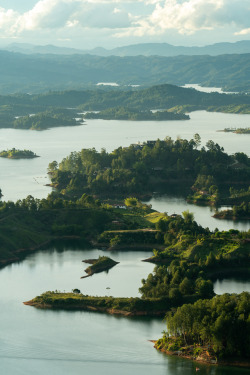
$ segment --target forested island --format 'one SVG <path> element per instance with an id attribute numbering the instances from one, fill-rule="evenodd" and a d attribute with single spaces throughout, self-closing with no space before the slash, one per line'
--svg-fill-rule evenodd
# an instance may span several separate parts
<path id="1" fill-rule="evenodd" d="M 180 139 L 175 141 L 169 138 L 119 148 L 108 154 L 105 150 L 86 149 L 72 153 L 59 164 L 54 160 L 47 168 L 55 189 L 46 199 L 37 199 L 31 196 L 16 202 L 0 202 L 0 261 L 2 265 L 21 260 L 27 252 L 34 251 L 43 245 L 55 240 L 69 238 L 87 243 L 89 247 L 98 246 L 109 249 L 152 249 L 152 255 L 144 261 L 155 263 L 155 267 L 153 272 L 143 279 L 139 290 L 142 298 L 94 297 L 77 293 L 46 292 L 25 304 L 41 308 L 47 308 L 97 311 L 128 316 L 162 316 L 178 307 L 191 310 L 201 305 L 201 298 L 209 310 L 216 300 L 212 282 L 219 277 L 245 274 L 249 276 L 250 260 L 250 232 L 209 230 L 197 224 L 192 213 L 186 210 L 180 215 L 170 215 L 152 210 L 150 206 L 139 201 L 139 196 L 150 194 L 158 187 L 172 183 L 176 185 L 186 183 L 195 194 L 206 188 L 211 196 L 216 194 L 218 199 L 233 199 L 238 202 L 247 201 L 250 192 L 246 186 L 250 176 L 249 159 L 243 152 L 228 156 L 218 144 L 208 141 L 206 147 L 199 149 L 200 138 L 197 133 L 191 141 Z M 183 344 L 183 332 L 175 339 L 158 343 L 160 349 L 165 349 L 178 344 L 177 350 L 194 358 L 198 352 L 203 357 L 204 351 L 210 338 L 209 334 L 198 336 L 192 325 Z M 218 357 L 218 347 L 221 348 L 222 359 L 226 361 L 233 352 L 224 337 L 210 343 L 209 358 Z M 96 261 L 92 259 L 87 273 L 91 274 L 106 269 L 113 264 L 112 259 L 104 257 Z M 214 324 L 231 324 L 236 315 L 233 311 L 225 322 L 223 312 L 217 316 Z M 238 350 L 237 358 L 241 360 L 246 356 L 248 346 L 245 351 Z M 197 351 L 191 353 L 192 340 L 196 339 Z M 202 310 L 198 318 L 205 321 L 207 312 Z M 247 292 L 243 298 L 249 303 L 250 296 Z M 222 198 L 223 191 L 227 192 L 227 198 Z M 234 296 L 221 296 L 234 300 Z M 198 302 L 194 307 L 184 307 Z M 239 340 L 236 336 L 237 348 Z M 242 323 L 244 328 L 245 316 Z"/>
<path id="2" fill-rule="evenodd" d="M 176 113 L 168 111 L 159 111 L 153 112 L 149 110 L 140 111 L 135 109 L 132 109 L 124 107 L 114 107 L 116 108 L 111 108 L 97 112 L 87 112 L 84 116 L 85 119 L 94 119 L 117 120 L 141 121 L 154 121 L 187 120 L 191 118 L 189 116 L 182 113 Z"/>
<path id="3" fill-rule="evenodd" d="M 37 110 L 41 110 L 41 106 L 32 105 L 22 108 L 19 107 L 19 105 L 2 105 L 0 108 L 0 128 L 6 128 L 38 130 L 44 130 L 55 127 L 68 126 L 73 126 L 80 125 L 83 121 L 81 117 L 78 121 L 75 116 L 80 117 L 75 111 L 71 110 L 62 108 L 52 108 L 48 109 L 32 114 L 29 113 Z"/>
<path id="4" fill-rule="evenodd" d="M 246 94 L 230 94 L 208 93 L 200 92 L 193 89 L 180 87 L 168 84 L 164 84 L 147 88 L 133 88 L 131 87 L 115 89 L 93 88 L 80 91 L 73 90 L 67 91 L 50 92 L 42 94 L 35 94 L 31 95 L 25 94 L 0 95 L 0 128 L 11 128 L 41 130 L 53 127 L 68 126 L 74 126 L 82 123 L 82 113 L 90 111 L 100 112 L 98 113 L 88 113 L 84 115 L 87 118 L 97 118 L 142 121 L 152 120 L 154 121 L 177 120 L 185 120 L 190 117 L 185 113 L 193 111 L 202 110 L 225 112 L 230 113 L 250 113 L 250 96 Z"/>
<path id="5" fill-rule="evenodd" d="M 234 205 L 232 209 L 223 210 L 216 212 L 213 216 L 216 218 L 220 219 L 243 220 L 250 220 L 250 203 L 244 202 L 239 205 Z"/>
<path id="6" fill-rule="evenodd" d="M 231 132 L 237 134 L 250 134 L 250 128 L 226 128 L 222 131 L 227 132 Z"/>
<path id="7" fill-rule="evenodd" d="M 202 227 L 195 222 L 192 213 L 185 211 L 182 215 L 172 215 L 162 214 L 152 211 L 150 207 L 141 203 L 135 198 L 126 199 L 124 205 L 126 209 L 108 204 L 86 194 L 78 199 L 68 199 L 64 196 L 57 193 L 51 193 L 48 198 L 39 200 L 29 196 L 25 199 L 15 202 L 0 202 L 1 237 L 0 256 L 2 265 L 19 260 L 29 251 L 34 251 L 44 244 L 60 238 L 72 238 L 86 241 L 89 245 L 100 242 L 108 247 L 123 245 L 141 248 L 142 244 L 151 245 L 154 256 L 146 260 L 156 264 L 155 270 L 144 279 L 140 288 L 141 298 L 94 297 L 73 293 L 47 292 L 26 304 L 44 308 L 69 309 L 97 311 L 125 315 L 135 315 L 162 316 L 173 308 L 197 301 L 202 298 L 210 299 L 214 297 L 213 282 L 218 276 L 249 273 L 250 249 L 249 232 L 211 230 Z M 249 300 L 249 293 L 245 299 Z"/>
<path id="8" fill-rule="evenodd" d="M 189 141 L 182 139 L 172 140 L 169 136 L 163 140 L 149 141 L 142 143 L 133 144 L 128 147 L 120 147 L 109 154 L 103 149 L 100 153 L 93 149 L 84 149 L 79 152 L 74 152 L 62 160 L 59 164 L 55 161 L 49 164 L 48 170 L 51 180 L 51 185 L 59 192 L 70 197 L 80 197 L 83 193 L 94 194 L 100 197 L 117 197 L 123 199 L 128 196 L 134 196 L 139 198 L 152 196 L 155 191 L 165 192 L 172 187 L 179 189 L 189 202 L 200 204 L 210 204 L 214 205 L 225 204 L 240 204 L 250 197 L 249 192 L 244 190 L 250 183 L 250 159 L 246 154 L 239 152 L 232 155 L 225 153 L 223 148 L 212 141 L 208 141 L 205 147 L 198 149 L 201 141 L 199 134 L 195 134 L 193 139 Z"/>
<path id="9" fill-rule="evenodd" d="M 38 308 L 81 310 L 96 311 L 127 316 L 163 316 L 168 312 L 167 321 L 170 326 L 170 334 L 175 335 L 169 339 L 166 335 L 156 343 L 156 348 L 174 354 L 211 363 L 227 363 L 229 357 L 230 364 L 245 365 L 249 354 L 249 337 L 247 320 L 249 312 L 250 293 L 243 293 L 239 296 L 231 295 L 214 296 L 212 280 L 226 275 L 249 274 L 250 260 L 250 251 L 249 232 L 241 232 L 234 230 L 221 232 L 217 230 L 212 232 L 207 228 L 203 228 L 194 221 L 191 213 L 183 211 L 183 216 L 161 214 L 155 225 L 155 241 L 163 246 L 154 251 L 154 256 L 147 260 L 157 264 L 153 273 L 149 274 L 147 278 L 142 280 L 142 285 L 140 289 L 141 298 L 94 297 L 78 293 L 46 292 L 30 301 L 24 303 Z M 237 321 L 236 333 L 239 327 L 244 331 L 244 340 L 239 342 L 239 335 L 235 335 L 234 328 L 226 329 L 231 326 L 236 317 Z M 124 238 L 119 235 L 124 232 L 118 229 L 112 231 L 113 236 L 109 239 L 109 245 L 113 244 L 112 238 L 123 242 Z M 129 230 L 130 241 L 135 247 L 138 242 L 137 230 Z M 155 217 L 155 212 L 147 214 L 144 218 L 152 223 L 151 216 Z M 103 240 L 104 232 L 97 237 Z M 203 333 L 203 324 L 206 329 Z"/>
<path id="10" fill-rule="evenodd" d="M 29 159 L 39 157 L 33 151 L 27 150 L 21 150 L 13 148 L 10 150 L 6 150 L 0 151 L 0 157 L 12 159 Z"/>
<path id="11" fill-rule="evenodd" d="M 107 271 L 114 266 L 119 263 L 110 258 L 105 256 L 99 256 L 99 258 L 97 259 L 92 259 L 84 260 L 83 262 L 91 264 L 85 271 L 87 274 L 87 276 L 83 276 L 82 278 L 85 278 L 94 275 L 95 273 L 99 273 L 105 271 Z"/>

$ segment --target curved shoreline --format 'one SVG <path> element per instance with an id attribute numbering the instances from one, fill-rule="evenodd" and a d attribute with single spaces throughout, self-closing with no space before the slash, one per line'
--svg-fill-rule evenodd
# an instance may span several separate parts
<path id="1" fill-rule="evenodd" d="M 76 304 L 73 306 L 65 306 L 63 303 L 62 305 L 58 304 L 57 306 L 53 306 L 52 304 L 46 303 L 40 303 L 33 300 L 28 301 L 22 303 L 25 304 L 23 305 L 30 306 L 41 309 L 61 310 L 82 311 L 87 311 L 96 312 L 107 313 L 111 315 L 117 315 L 130 317 L 137 316 L 148 316 L 161 317 L 165 315 L 166 311 L 146 312 L 148 311 L 129 311 L 112 308 L 106 308 L 88 305 L 87 303 L 86 305 L 80 304 Z"/>
<path id="2" fill-rule="evenodd" d="M 198 356 L 196 357 L 191 355 L 183 354 L 179 351 L 170 351 L 163 349 L 157 349 L 156 344 L 157 340 L 149 340 L 154 343 L 154 348 L 159 351 L 167 355 L 172 356 L 177 356 L 184 359 L 191 360 L 195 362 L 209 365 L 230 366 L 248 368 L 250 368 L 250 362 L 249 360 L 241 359 L 230 359 L 232 360 L 227 359 L 223 360 L 211 359 L 210 360 L 208 356 L 206 357 Z"/>

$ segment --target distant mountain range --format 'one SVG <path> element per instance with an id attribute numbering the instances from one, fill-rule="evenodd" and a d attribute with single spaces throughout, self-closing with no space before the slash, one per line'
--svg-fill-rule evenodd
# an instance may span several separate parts
<path id="1" fill-rule="evenodd" d="M 17 52 L 25 54 L 55 54 L 60 55 L 87 54 L 101 56 L 105 57 L 110 56 L 118 56 L 122 57 L 127 56 L 161 56 L 170 57 L 182 55 L 207 55 L 216 56 L 224 54 L 239 54 L 250 53 L 250 41 L 246 40 L 233 43 L 218 43 L 201 47 L 194 46 L 190 47 L 180 46 L 176 46 L 166 43 L 147 43 L 124 46 L 115 48 L 110 50 L 100 47 L 89 50 L 76 49 L 72 48 L 60 47 L 52 45 L 48 45 L 42 46 L 23 43 L 13 43 L 1 49 L 12 52 Z"/>
<path id="2" fill-rule="evenodd" d="M 0 51 L 0 93 L 4 94 L 17 92 L 38 93 L 50 90 L 81 89 L 88 87 L 92 88 L 100 82 L 115 82 L 121 86 L 137 85 L 146 86 L 167 83 L 178 85 L 197 83 L 206 86 L 225 87 L 230 91 L 239 91 L 250 92 L 250 54 L 228 54 L 217 56 L 180 56 L 174 57 L 152 56 L 132 56 L 128 57 L 110 56 L 106 57 L 87 55 L 76 55 L 34 54 L 29 55 L 4 51 Z"/>

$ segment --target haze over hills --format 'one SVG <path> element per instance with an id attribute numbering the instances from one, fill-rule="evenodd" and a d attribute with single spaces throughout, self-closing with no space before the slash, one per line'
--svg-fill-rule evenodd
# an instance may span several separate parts
<path id="1" fill-rule="evenodd" d="M 13 43 L 1 49 L 13 52 L 18 52 L 26 54 L 33 54 L 37 53 L 42 54 L 58 54 L 62 55 L 83 54 L 88 54 L 100 56 L 136 56 L 140 55 L 147 56 L 151 56 L 155 55 L 162 56 L 195 55 L 208 55 L 215 56 L 223 54 L 239 54 L 250 53 L 250 41 L 246 40 L 233 43 L 218 43 L 201 47 L 195 46 L 190 47 L 182 46 L 176 46 L 166 43 L 149 43 L 137 44 L 114 48 L 109 50 L 101 47 L 99 47 L 89 50 L 71 48 L 54 46 L 55 45 L 34 45 L 26 43 Z"/>
<path id="2" fill-rule="evenodd" d="M 250 80 L 249 76 L 250 62 L 250 54 L 211 56 L 182 56 L 172 57 L 152 56 L 148 57 L 144 56 L 124 57 L 112 56 L 106 57 L 86 55 L 42 55 L 38 54 L 28 55 L 4 51 L 0 51 L 0 93 L 5 94 L 19 92 L 37 93 L 52 90 L 81 89 L 95 85 L 100 82 L 115 82 L 121 86 L 132 85 L 151 86 L 151 85 L 167 83 L 178 85 L 197 83 L 206 86 L 226 87 L 230 91 L 239 91 L 250 92 Z"/>

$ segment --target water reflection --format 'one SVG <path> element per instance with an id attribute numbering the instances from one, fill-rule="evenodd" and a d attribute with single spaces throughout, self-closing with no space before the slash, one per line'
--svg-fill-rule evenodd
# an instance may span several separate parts
<path id="1" fill-rule="evenodd" d="M 236 277 L 232 278 L 228 278 L 221 280 L 217 279 L 214 283 L 214 289 L 215 293 L 220 295 L 226 293 L 240 293 L 245 291 L 250 292 L 250 282 L 249 277 L 244 277 L 246 278 L 240 277 Z"/>
<path id="2" fill-rule="evenodd" d="M 207 227 L 211 230 L 217 228 L 222 231 L 222 230 L 226 230 L 235 229 L 242 231 L 248 231 L 250 227 L 250 221 L 246 220 L 242 221 L 224 220 L 220 220 L 212 217 L 215 211 L 215 208 L 208 206 L 200 206 L 187 203 L 184 197 L 178 197 L 168 194 L 162 195 L 155 195 L 146 203 L 151 204 L 153 209 L 162 212 L 167 212 L 168 215 L 175 214 L 182 214 L 183 211 L 188 210 L 194 213 L 194 218 L 197 222 L 199 224 L 205 228 Z"/>
<path id="3" fill-rule="evenodd" d="M 218 132 L 225 127 L 249 127 L 250 115 L 244 115 L 217 113 L 211 113 L 204 111 L 191 112 L 189 121 L 142 121 L 138 122 L 128 121 L 88 120 L 85 126 L 55 128 L 41 132 L 27 130 L 7 129 L 0 129 L 1 149 L 10 149 L 14 147 L 20 149 L 30 149 L 32 144 L 32 151 L 42 157 L 33 159 L 11 160 L 0 157 L 0 172 L 1 186 L 4 196 L 4 200 L 15 200 L 24 198 L 30 194 L 37 198 L 45 198 L 52 188 L 44 186 L 46 182 L 48 164 L 54 160 L 60 161 L 74 151 L 79 151 L 83 148 L 90 148 L 94 147 L 99 150 L 104 147 L 110 152 L 120 146 L 127 146 L 138 141 L 143 142 L 148 140 L 163 139 L 168 135 L 174 139 L 178 136 L 190 140 L 196 132 L 200 134 L 203 146 L 210 139 L 224 147 L 225 151 L 231 154 L 241 151 L 249 154 L 249 136 Z M 101 133 L 101 138 L 95 135 Z"/>
<path id="4" fill-rule="evenodd" d="M 138 317 L 127 318 L 83 311 L 64 311 L 40 310 L 23 305 L 22 301 L 28 300 L 46 290 L 71 290 L 73 286 L 82 289 L 84 284 L 87 294 L 104 295 L 107 282 L 112 288 L 113 293 L 116 287 L 117 295 L 137 295 L 137 290 L 140 284 L 140 277 L 146 277 L 154 266 L 140 261 L 150 254 L 146 252 L 122 252 L 114 254 L 123 265 L 116 274 L 112 272 L 115 268 L 108 274 L 100 274 L 84 280 L 80 280 L 82 269 L 82 259 L 105 253 L 97 249 L 73 249 L 67 244 L 68 251 L 58 250 L 57 246 L 28 255 L 24 261 L 7 266 L 0 271 L 0 327 L 1 331 L 0 344 L 0 350 L 1 370 L 4 375 L 25 374 L 33 372 L 37 375 L 50 374 L 58 374 L 63 375 L 89 373 L 95 375 L 104 374 L 125 375 L 129 374 L 144 375 L 154 374 L 165 375 L 193 374 L 197 365 L 191 361 L 173 357 L 169 357 L 155 350 L 150 340 L 159 338 L 166 326 L 165 322 L 161 319 Z M 217 375 L 246 374 L 245 370 L 220 367 L 212 367 L 199 364 L 200 374 Z M 120 278 L 123 273 L 124 279 Z M 84 282 L 90 280 L 89 284 Z"/>

